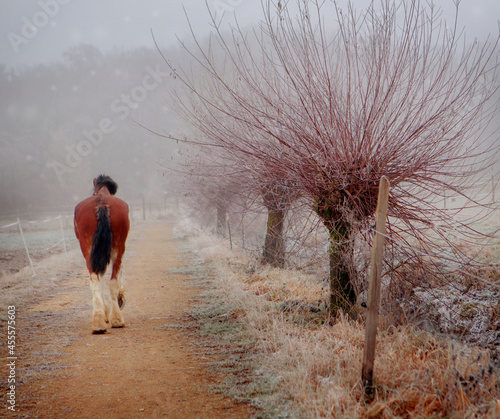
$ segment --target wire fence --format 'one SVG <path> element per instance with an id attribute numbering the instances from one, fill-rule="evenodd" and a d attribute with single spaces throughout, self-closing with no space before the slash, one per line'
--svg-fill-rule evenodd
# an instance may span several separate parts
<path id="1" fill-rule="evenodd" d="M 33 250 L 45 252 L 53 249 L 59 247 L 66 253 L 74 239 L 69 231 L 70 222 L 72 225 L 73 216 L 59 214 L 58 216 L 35 220 L 22 220 L 18 217 L 16 221 L 0 226 L 0 251 L 4 252 L 21 249 L 24 249 L 30 267 L 34 277 L 36 274 L 32 257 Z"/>

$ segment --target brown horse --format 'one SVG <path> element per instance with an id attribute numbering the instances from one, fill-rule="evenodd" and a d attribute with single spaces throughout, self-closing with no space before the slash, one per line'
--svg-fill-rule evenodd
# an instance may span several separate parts
<path id="1" fill-rule="evenodd" d="M 92 333 L 97 334 L 106 332 L 109 323 L 114 327 L 124 327 L 124 323 L 120 308 L 124 305 L 123 288 L 118 277 L 125 248 L 125 244 L 129 229 L 128 204 L 115 196 L 118 186 L 109 176 L 101 175 L 94 179 L 94 195 L 80 202 L 75 208 L 74 221 L 74 229 L 89 271 L 93 305 Z M 113 262 L 112 271 L 109 283 L 109 293 L 104 286 L 104 275 L 111 260 Z"/>

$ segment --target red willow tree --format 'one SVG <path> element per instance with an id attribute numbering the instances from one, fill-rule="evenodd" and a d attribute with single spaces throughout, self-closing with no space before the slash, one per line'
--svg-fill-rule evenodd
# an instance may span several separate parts
<path id="1" fill-rule="evenodd" d="M 471 177 L 489 168 L 499 147 L 493 141 L 489 146 L 481 135 L 498 109 L 498 100 L 492 100 L 498 87 L 496 52 L 498 38 L 493 42 L 467 44 L 455 21 L 448 27 L 433 8 L 422 5 L 419 1 L 383 1 L 379 10 L 373 4 L 359 15 L 350 4 L 345 11 L 336 5 L 328 11 L 323 1 L 298 2 L 295 19 L 286 9 L 273 8 L 271 2 L 263 4 L 264 20 L 254 34 L 246 34 L 237 25 L 228 36 L 216 30 L 207 46 L 197 43 L 190 53 L 204 75 L 203 83 L 182 70 L 176 74 L 188 88 L 194 101 L 182 104 L 183 115 L 208 139 L 207 144 L 224 149 L 235 163 L 266 180 L 263 196 L 269 195 L 278 201 L 290 194 L 306 199 L 326 227 L 330 237 L 330 309 L 334 314 L 341 308 L 348 311 L 356 296 L 351 275 L 354 239 L 357 233 L 368 231 L 375 210 L 379 180 L 384 174 L 391 181 L 388 233 L 393 239 L 409 243 L 414 237 L 422 248 L 433 248 L 431 237 L 421 233 L 420 227 L 454 226 L 453 214 L 435 205 L 445 189 L 468 197 Z M 332 28 L 325 26 L 326 16 Z"/>

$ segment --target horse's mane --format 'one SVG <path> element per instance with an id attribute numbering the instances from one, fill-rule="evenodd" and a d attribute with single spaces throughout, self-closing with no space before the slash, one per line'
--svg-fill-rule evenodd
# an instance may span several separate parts
<path id="1" fill-rule="evenodd" d="M 118 187 L 117 183 L 110 178 L 109 176 L 101 174 L 95 179 L 94 180 L 94 184 L 95 190 L 96 192 L 101 188 L 106 186 L 108 190 L 111 195 L 115 195 L 117 191 Z"/>

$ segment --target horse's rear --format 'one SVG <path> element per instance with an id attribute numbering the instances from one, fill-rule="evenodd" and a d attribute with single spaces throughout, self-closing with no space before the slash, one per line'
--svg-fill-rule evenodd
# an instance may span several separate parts
<path id="1" fill-rule="evenodd" d="M 94 180 L 94 195 L 80 202 L 75 209 L 74 223 L 75 233 L 77 237 L 90 274 L 93 305 L 92 333 L 105 333 L 109 322 L 112 327 L 123 327 L 124 323 L 120 308 L 123 304 L 123 288 L 118 278 L 125 249 L 125 244 L 129 229 L 128 206 L 124 201 L 114 196 L 118 185 L 110 178 L 102 175 Z M 109 292 L 105 289 L 103 278 L 107 268 L 112 262 L 112 271 L 109 286 Z"/>

